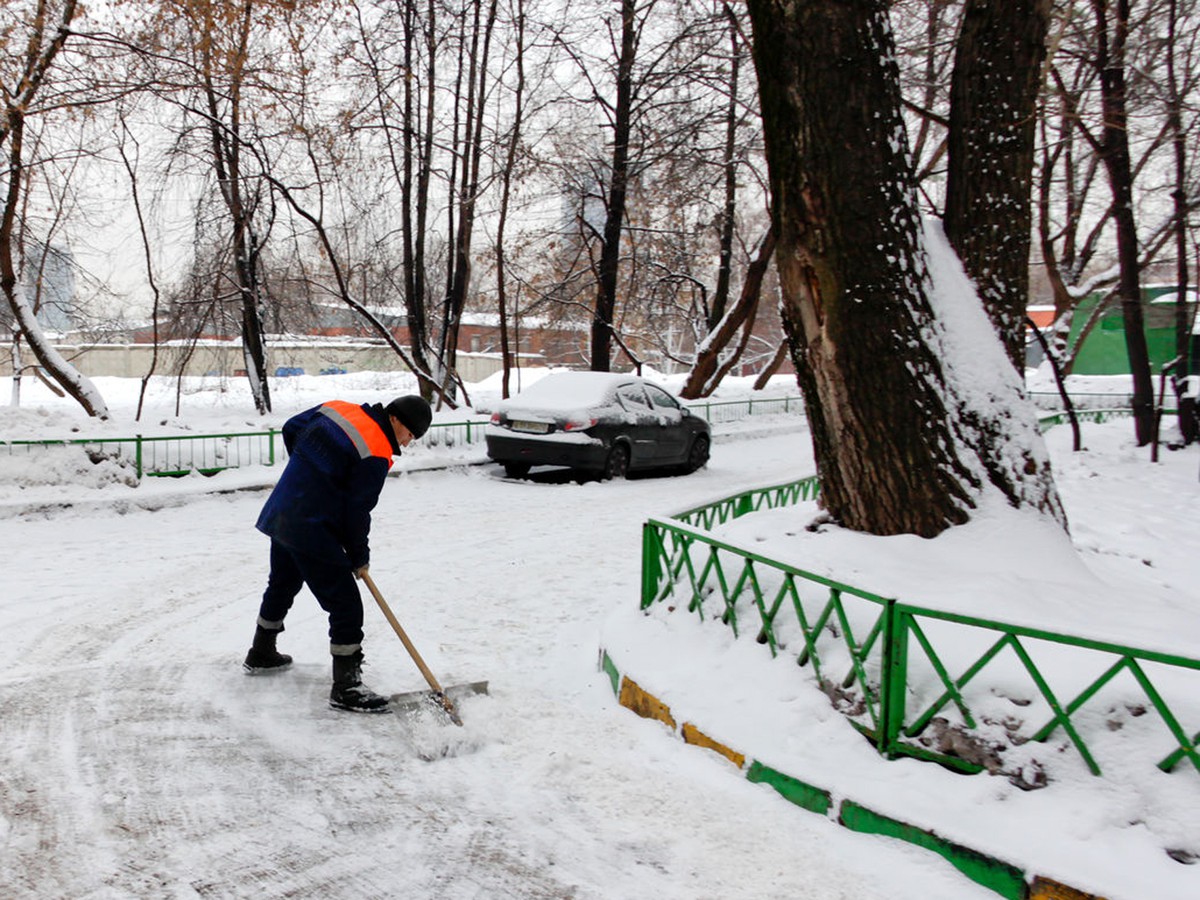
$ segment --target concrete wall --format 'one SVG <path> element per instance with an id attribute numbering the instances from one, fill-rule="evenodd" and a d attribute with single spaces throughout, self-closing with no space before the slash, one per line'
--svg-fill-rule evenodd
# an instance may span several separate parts
<path id="1" fill-rule="evenodd" d="M 403 371 L 407 368 L 388 346 L 368 343 L 301 343 L 273 342 L 268 345 L 269 374 L 274 375 L 280 369 L 302 369 L 305 374 L 320 374 L 323 370 L 366 371 Z M 86 376 L 142 377 L 149 371 L 153 357 L 153 346 L 144 344 L 75 344 L 57 346 L 58 351 Z M 226 342 L 207 342 L 194 346 L 188 356 L 188 348 L 174 345 L 160 346 L 154 373 L 172 377 L 181 373 L 190 376 L 215 375 L 233 376 L 245 370 L 245 363 L 240 345 Z M 459 352 L 458 367 L 461 376 L 468 384 L 481 381 L 503 368 L 499 354 L 476 354 Z M 11 375 L 11 356 L 0 352 L 0 376 Z M 26 349 L 22 360 L 26 365 L 34 363 L 33 354 Z"/>

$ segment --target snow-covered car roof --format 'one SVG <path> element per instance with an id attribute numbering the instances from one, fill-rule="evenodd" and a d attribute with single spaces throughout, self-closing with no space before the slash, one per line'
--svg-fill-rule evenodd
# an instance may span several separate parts
<path id="1" fill-rule="evenodd" d="M 621 385 L 632 383 L 644 384 L 644 380 L 635 375 L 598 372 L 582 372 L 561 372 L 548 375 L 533 384 L 514 397 L 502 404 L 505 409 L 527 409 L 535 408 L 546 413 L 568 413 L 579 410 L 610 405 L 613 392 Z"/>

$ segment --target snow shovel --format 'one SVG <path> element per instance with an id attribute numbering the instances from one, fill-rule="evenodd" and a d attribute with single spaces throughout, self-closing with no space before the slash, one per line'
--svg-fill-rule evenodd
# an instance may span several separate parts
<path id="1" fill-rule="evenodd" d="M 410 694 L 395 695 L 392 700 L 402 705 L 431 698 L 447 715 L 456 726 L 464 725 L 447 690 L 443 688 L 425 663 L 381 594 L 369 573 L 365 571 L 360 575 L 385 616 L 429 685 L 431 692 L 417 692 Z M 451 686 L 448 691 L 457 694 L 487 694 L 488 684 L 485 680 L 462 685 Z"/>

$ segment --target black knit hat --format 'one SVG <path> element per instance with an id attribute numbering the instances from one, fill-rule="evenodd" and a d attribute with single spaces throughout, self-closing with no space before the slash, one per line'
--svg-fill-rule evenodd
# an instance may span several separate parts
<path id="1" fill-rule="evenodd" d="M 395 399 L 388 404 L 386 410 L 389 415 L 396 418 L 413 434 L 414 438 L 420 438 L 428 431 L 432 418 L 432 412 L 428 403 L 421 397 L 417 395 L 407 395 Z"/>

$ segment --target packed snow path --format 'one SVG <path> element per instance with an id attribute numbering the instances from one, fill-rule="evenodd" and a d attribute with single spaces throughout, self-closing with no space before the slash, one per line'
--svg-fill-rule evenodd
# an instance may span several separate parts
<path id="1" fill-rule="evenodd" d="M 0 521 L 0 544 L 7 548 L 0 607 L 6 653 L 0 680 L 0 894 L 6 898 L 344 897 L 349 898 L 770 898 L 967 900 L 995 896 L 969 882 L 932 854 L 885 839 L 855 834 L 794 807 L 711 753 L 681 744 L 660 726 L 620 708 L 596 665 L 597 633 L 614 604 L 637 603 L 641 521 L 752 486 L 780 482 L 811 471 L 807 435 L 792 434 L 716 446 L 710 468 L 695 475 L 586 485 L 504 481 L 495 467 L 406 475 L 388 482 L 374 519 L 372 574 L 429 666 L 445 684 L 487 678 L 492 694 L 462 702 L 465 729 L 331 711 L 325 617 L 307 591 L 301 593 L 279 645 L 297 660 L 290 672 L 251 678 L 241 672 L 266 571 L 267 541 L 251 528 L 264 492 L 167 496 L 155 511 L 84 505 Z M 420 676 L 367 592 L 366 684 L 387 693 L 424 687 Z"/>

